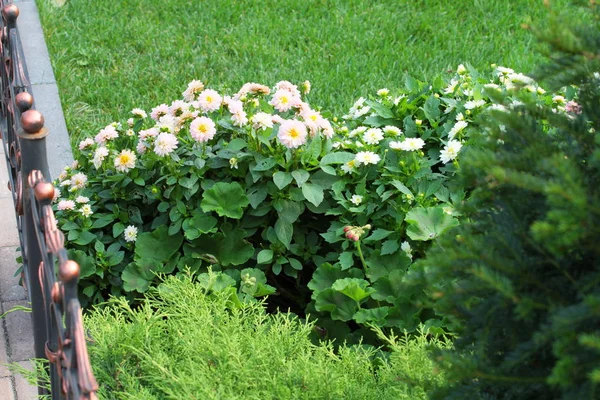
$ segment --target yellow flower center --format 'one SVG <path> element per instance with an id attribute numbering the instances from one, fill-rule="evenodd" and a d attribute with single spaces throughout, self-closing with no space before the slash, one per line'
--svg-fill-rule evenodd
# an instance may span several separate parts
<path id="1" fill-rule="evenodd" d="M 289 136 L 294 139 L 301 135 L 300 134 L 296 128 L 291 128 L 289 132 Z"/>
<path id="2" fill-rule="evenodd" d="M 211 96 L 207 96 L 206 98 L 206 102 L 210 103 L 214 101 L 213 100 Z"/>
<path id="3" fill-rule="evenodd" d="M 204 124 L 202 124 L 198 126 L 198 130 L 203 133 L 207 133 L 208 129 L 206 125 Z"/>
<path id="4" fill-rule="evenodd" d="M 282 96 L 281 98 L 280 96 L 280 100 L 281 104 L 286 104 L 290 101 L 289 100 L 286 96 Z"/>
<path id="5" fill-rule="evenodd" d="M 119 157 L 120 164 L 127 164 L 131 159 L 129 155 L 127 154 L 121 154 Z"/>

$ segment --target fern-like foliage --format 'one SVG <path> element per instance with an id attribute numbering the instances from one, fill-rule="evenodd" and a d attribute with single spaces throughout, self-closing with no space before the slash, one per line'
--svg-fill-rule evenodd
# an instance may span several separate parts
<path id="1" fill-rule="evenodd" d="M 439 242 L 417 269 L 435 294 L 435 308 L 440 314 L 454 318 L 463 326 L 456 343 L 456 349 L 443 352 L 439 358 L 454 378 L 454 385 L 435 396 L 450 399 L 600 399 L 600 74 L 600 31 L 598 6 L 590 2 L 590 25 L 572 28 L 559 19 L 539 33 L 550 46 L 550 64 L 539 69 L 538 77 L 552 87 L 576 86 L 571 103 L 556 102 L 541 107 L 530 100 L 535 94 L 523 90 L 522 103 L 503 104 L 503 94 L 496 96 L 499 103 L 484 124 L 488 127 L 480 139 L 481 145 L 462 156 L 461 166 L 463 178 L 474 191 L 462 210 L 469 220 Z"/>

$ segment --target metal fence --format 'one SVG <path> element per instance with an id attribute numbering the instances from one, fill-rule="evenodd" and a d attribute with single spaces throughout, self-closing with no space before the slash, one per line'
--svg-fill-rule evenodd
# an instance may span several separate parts
<path id="1" fill-rule="evenodd" d="M 96 399 L 97 384 L 90 367 L 82 318 L 81 307 L 77 297 L 77 286 L 80 270 L 79 265 L 68 258 L 64 245 L 64 236 L 58 228 L 51 204 L 54 196 L 54 188 L 49 178 L 46 149 L 46 138 L 49 132 L 44 126 L 44 117 L 35 108 L 16 24 L 19 13 L 18 7 L 10 1 L 0 0 L 2 19 L 0 23 L 0 50 L 2 61 L 0 72 L 2 98 L 0 104 L 0 128 L 9 174 L 9 186 L 14 200 L 23 264 L 23 277 L 31 304 L 35 353 L 36 358 L 45 358 L 49 360 L 49 370 L 52 399 Z M 38 393 L 43 396 L 49 393 L 41 381 L 38 385 Z"/>

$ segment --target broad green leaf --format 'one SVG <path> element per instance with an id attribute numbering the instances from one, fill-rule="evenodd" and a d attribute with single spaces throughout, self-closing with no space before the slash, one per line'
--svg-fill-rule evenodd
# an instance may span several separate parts
<path id="1" fill-rule="evenodd" d="M 365 260 L 368 267 L 366 274 L 370 281 L 374 282 L 383 277 L 389 276 L 394 271 L 405 271 L 411 263 L 411 259 L 403 252 L 399 252 L 391 255 L 381 255 L 377 249 Z"/>
<path id="2" fill-rule="evenodd" d="M 439 236 L 449 229 L 459 224 L 457 219 L 445 213 L 442 207 L 420 208 L 422 207 L 413 209 L 406 214 L 405 220 L 409 225 L 407 229 L 407 234 L 412 240 L 427 241 L 437 238 Z"/>
<path id="3" fill-rule="evenodd" d="M 254 254 L 254 247 L 245 240 L 246 235 L 246 231 L 240 228 L 233 229 L 229 223 L 222 226 L 222 232 L 211 235 L 204 236 L 196 240 L 188 247 L 186 247 L 186 253 L 196 258 L 206 257 L 211 256 L 215 258 L 220 265 L 226 267 L 230 265 L 241 265 L 248 261 Z"/>
<path id="4" fill-rule="evenodd" d="M 136 260 L 147 259 L 151 259 L 163 262 L 168 261 L 179 249 L 183 241 L 183 237 L 180 233 L 173 235 L 168 235 L 168 228 L 164 225 L 163 225 L 153 231 L 140 234 L 137 239 L 135 249 L 135 254 Z"/>
<path id="5" fill-rule="evenodd" d="M 304 203 L 289 200 L 281 199 L 274 202 L 273 205 L 277 211 L 280 218 L 291 224 L 293 224 L 305 210 Z"/>
<path id="6" fill-rule="evenodd" d="M 256 166 L 252 169 L 255 171 L 265 171 L 269 170 L 274 167 L 277 163 L 275 159 L 271 157 L 269 157 L 257 162 Z"/>
<path id="7" fill-rule="evenodd" d="M 306 199 L 308 201 L 314 205 L 319 206 L 323 200 L 324 197 L 323 188 L 315 184 L 309 183 L 304 183 L 301 188 L 302 189 L 302 193 Z"/>
<path id="8" fill-rule="evenodd" d="M 133 262 L 125 267 L 121 277 L 123 281 L 123 289 L 128 292 L 136 291 L 140 293 L 143 293 L 147 291 L 149 287 L 152 280 L 154 279 L 155 275 L 150 268 L 146 268 L 138 265 Z"/>
<path id="9" fill-rule="evenodd" d="M 257 256 L 257 264 L 266 264 L 270 263 L 273 259 L 273 251 L 269 249 L 264 249 L 259 252 Z"/>
<path id="10" fill-rule="evenodd" d="M 283 243 L 285 247 L 289 249 L 291 242 L 293 234 L 293 225 L 280 217 L 277 220 L 274 227 L 278 239 Z"/>
<path id="11" fill-rule="evenodd" d="M 339 279 L 332 284 L 332 289 L 342 293 L 352 299 L 358 303 L 370 296 L 374 291 L 374 289 L 369 287 L 369 282 L 363 279 L 351 278 L 342 278 L 344 279 Z"/>
<path id="12" fill-rule="evenodd" d="M 255 268 L 247 268 L 240 271 L 241 282 L 240 283 L 240 289 L 242 293 L 245 293 L 255 297 L 260 297 L 268 295 L 273 293 L 277 290 L 265 282 L 267 282 L 266 277 L 263 271 Z"/>
<path id="13" fill-rule="evenodd" d="M 68 220 L 61 226 L 61 230 L 64 231 L 69 231 L 75 229 L 79 229 L 80 227 L 79 225 L 72 221 L 68 221 Z"/>
<path id="14" fill-rule="evenodd" d="M 353 252 L 342 252 L 339 257 L 339 261 L 342 268 L 342 270 L 346 270 L 353 266 L 354 262 L 353 257 Z"/>
<path id="15" fill-rule="evenodd" d="M 390 182 L 393 186 L 401 192 L 407 195 L 411 196 L 415 197 L 414 196 L 411 190 L 407 188 L 404 184 L 397 180 L 394 180 Z"/>
<path id="16" fill-rule="evenodd" d="M 390 307 L 385 306 L 369 309 L 362 309 L 356 312 L 354 316 L 354 320 L 359 324 L 372 323 L 377 326 L 384 326 L 386 322 L 386 318 L 390 310 Z"/>
<path id="17" fill-rule="evenodd" d="M 68 258 L 74 261 L 79 265 L 80 269 L 80 279 L 86 278 L 95 274 L 96 272 L 96 268 L 95 259 L 84 252 L 85 251 L 69 249 L 68 252 Z"/>
<path id="18" fill-rule="evenodd" d="M 74 243 L 80 245 L 86 245 L 97 239 L 96 235 L 88 231 L 83 231 L 79 233 L 79 235 L 75 241 L 74 239 Z M 72 232 L 78 232 L 73 230 L 74 231 L 70 231 L 69 236 L 70 237 Z"/>
<path id="19" fill-rule="evenodd" d="M 368 105 L 380 116 L 384 118 L 394 118 L 394 115 L 392 111 L 386 106 L 376 101 L 367 100 L 366 103 Z"/>
<path id="20" fill-rule="evenodd" d="M 102 228 L 113 223 L 115 217 L 112 215 L 104 215 L 94 221 L 92 225 L 92 229 L 97 229 Z"/>
<path id="21" fill-rule="evenodd" d="M 321 159 L 320 164 L 321 167 L 332 164 L 343 164 L 349 162 L 355 158 L 355 154 L 347 152 L 334 152 L 326 155 Z"/>
<path id="22" fill-rule="evenodd" d="M 113 236 L 115 238 L 122 234 L 125 228 L 124 224 L 118 222 L 114 224 L 112 228 Z"/>
<path id="23" fill-rule="evenodd" d="M 426 99 L 423 110 L 427 119 L 433 124 L 435 121 L 437 124 L 437 119 L 441 116 L 440 105 L 440 100 L 432 95 Z"/>
<path id="24" fill-rule="evenodd" d="M 215 211 L 220 216 L 238 219 L 242 217 L 244 208 L 248 206 L 249 200 L 240 184 L 236 182 L 227 183 L 225 182 L 217 182 L 209 189 L 203 192 L 202 196 L 201 207 L 204 212 Z"/>
<path id="25" fill-rule="evenodd" d="M 398 297 L 406 292 L 406 287 L 402 285 L 403 277 L 407 274 L 402 270 L 391 271 L 387 276 L 380 277 L 372 286 L 376 291 L 370 296 L 377 301 L 386 301 L 393 305 Z"/>
<path id="26" fill-rule="evenodd" d="M 347 321 L 351 320 L 358 309 L 358 305 L 357 302 L 340 292 L 339 292 L 330 288 L 321 292 L 316 296 L 315 305 L 316 310 L 322 312 L 329 312 L 332 319 L 337 320 Z"/>
<path id="27" fill-rule="evenodd" d="M 109 256 L 108 261 L 109 266 L 115 266 L 119 264 L 123 261 L 125 255 L 125 251 L 119 251 Z"/>
<path id="28" fill-rule="evenodd" d="M 399 244 L 397 240 L 388 240 L 384 242 L 383 242 L 381 250 L 381 255 L 387 255 L 395 253 L 400 248 Z"/>
<path id="29" fill-rule="evenodd" d="M 310 173 L 304 170 L 300 169 L 299 170 L 295 170 L 291 172 L 291 174 L 295 180 L 298 186 L 301 187 L 306 182 L 307 182 L 310 177 Z"/>
<path id="30" fill-rule="evenodd" d="M 251 188 L 248 193 L 248 199 L 252 208 L 255 209 L 264 202 L 268 194 L 268 192 L 265 186 L 260 186 L 252 188 Z"/>
<path id="31" fill-rule="evenodd" d="M 289 256 L 288 260 L 292 268 L 299 271 L 303 269 L 303 266 L 301 262 L 294 258 L 290 257 Z"/>
<path id="32" fill-rule="evenodd" d="M 280 190 L 285 188 L 286 186 L 290 184 L 293 179 L 293 175 L 288 172 L 279 171 L 273 174 L 273 180 L 275 184 Z"/>
<path id="33" fill-rule="evenodd" d="M 363 240 L 365 242 L 371 242 L 380 241 L 385 238 L 394 233 L 393 231 L 389 231 L 384 229 L 375 229 L 370 235 Z"/>
<path id="34" fill-rule="evenodd" d="M 336 280 L 348 277 L 359 278 L 364 277 L 361 271 L 357 269 L 351 269 L 343 271 L 339 266 L 328 263 L 324 263 L 319 266 L 312 275 L 312 279 L 307 285 L 313 292 L 312 298 L 315 299 L 316 294 L 331 287 Z"/>
<path id="35" fill-rule="evenodd" d="M 215 272 L 213 273 L 202 273 L 198 275 L 198 284 L 204 289 L 208 291 L 220 292 L 230 287 L 236 286 L 237 282 L 233 278 L 226 274 L 221 272 Z"/>

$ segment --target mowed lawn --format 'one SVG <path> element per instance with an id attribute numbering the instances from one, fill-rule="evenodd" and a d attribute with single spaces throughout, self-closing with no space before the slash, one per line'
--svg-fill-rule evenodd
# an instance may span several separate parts
<path id="1" fill-rule="evenodd" d="M 549 13 L 542 0 L 398 0 L 375 1 L 355 0 L 210 0 L 196 1 L 120 0 L 116 1 L 66 0 L 63 6 L 57 6 L 58 0 L 37 0 L 73 144 L 114 120 L 122 120 L 133 107 L 149 108 L 179 98 L 190 80 L 198 78 L 213 88 L 237 90 L 243 83 L 250 81 L 273 85 L 281 79 L 298 83 L 308 79 L 314 88 L 308 100 L 313 106 L 340 115 L 359 97 L 374 93 L 379 87 L 393 89 L 401 86 L 406 72 L 419 79 L 429 79 L 436 75 L 446 74 L 460 63 L 469 63 L 478 68 L 485 68 L 494 63 L 529 73 L 541 59 L 534 36 L 521 26 L 525 23 L 542 26 Z M 565 11 L 569 7 L 569 0 L 553 0 L 551 5 L 555 11 Z"/>

